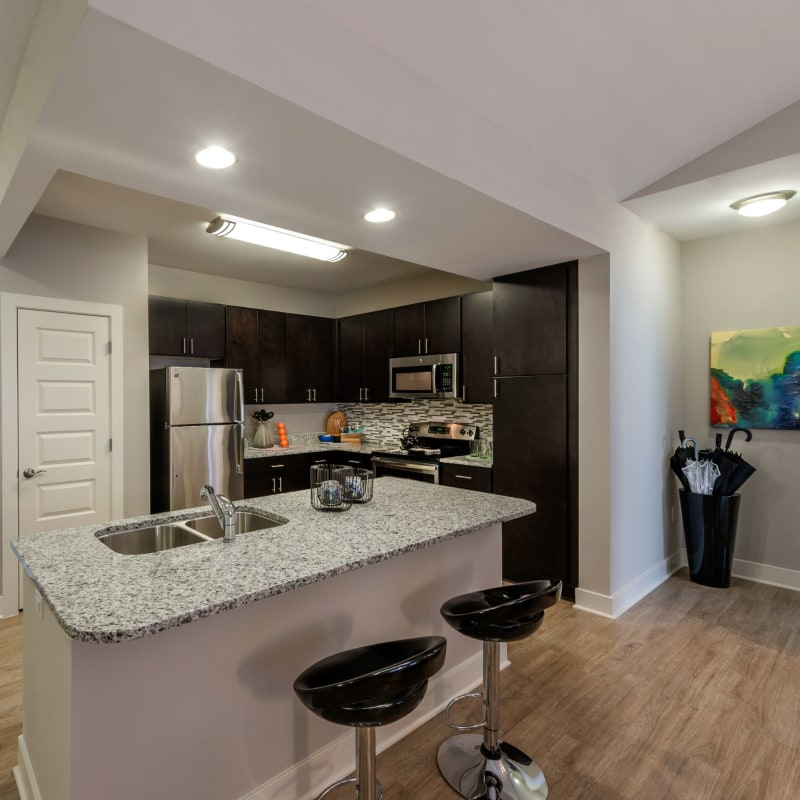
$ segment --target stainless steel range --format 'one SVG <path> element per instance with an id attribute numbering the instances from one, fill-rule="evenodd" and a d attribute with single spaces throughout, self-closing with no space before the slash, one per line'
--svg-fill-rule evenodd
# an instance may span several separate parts
<path id="1" fill-rule="evenodd" d="M 439 480 L 439 462 L 441 458 L 467 455 L 470 451 L 470 442 L 480 437 L 477 426 L 471 423 L 451 422 L 413 422 L 404 430 L 400 448 L 375 452 L 371 458 L 376 477 L 389 476 L 408 478 L 438 484 Z"/>

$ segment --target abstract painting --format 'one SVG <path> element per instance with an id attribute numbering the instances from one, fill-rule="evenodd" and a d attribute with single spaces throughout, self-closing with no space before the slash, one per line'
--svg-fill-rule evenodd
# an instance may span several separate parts
<path id="1" fill-rule="evenodd" d="M 715 426 L 784 429 L 800 430 L 800 327 L 778 327 L 772 328 L 711 333 L 710 354 L 710 423 Z"/>

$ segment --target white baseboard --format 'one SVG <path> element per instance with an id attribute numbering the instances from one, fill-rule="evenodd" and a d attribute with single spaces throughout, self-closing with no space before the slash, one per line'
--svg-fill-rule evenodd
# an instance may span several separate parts
<path id="1" fill-rule="evenodd" d="M 41 794 L 38 788 L 23 736 L 21 734 L 18 738 L 18 765 L 12 770 L 20 800 L 41 800 Z"/>
<path id="2" fill-rule="evenodd" d="M 752 581 L 789 589 L 800 592 L 800 570 L 787 569 L 757 562 L 734 558 L 731 572 L 732 576 Z M 688 567 L 688 562 L 685 547 L 680 549 L 681 561 L 681 566 Z"/>
<path id="3" fill-rule="evenodd" d="M 353 772 L 355 756 L 355 740 L 352 728 L 344 728 L 342 736 L 246 795 L 240 800 L 312 800 L 327 786 L 346 777 Z M 472 690 L 482 682 L 482 653 L 478 653 L 450 670 L 431 679 L 423 702 L 414 712 L 403 720 L 386 728 L 377 728 L 377 751 L 381 752 L 444 710 L 448 702 L 458 695 Z M 503 657 L 504 666 L 509 662 Z"/>
<path id="4" fill-rule="evenodd" d="M 615 619 L 625 612 L 657 587 L 682 566 L 680 552 L 675 552 L 630 581 L 617 592 L 609 596 L 576 587 L 575 608 L 608 618 Z"/>

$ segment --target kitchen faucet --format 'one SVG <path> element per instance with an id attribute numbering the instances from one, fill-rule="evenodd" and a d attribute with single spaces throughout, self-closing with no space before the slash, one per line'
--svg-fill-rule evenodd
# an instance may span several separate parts
<path id="1" fill-rule="evenodd" d="M 201 490 L 200 495 L 201 499 L 209 502 L 217 518 L 223 533 L 223 542 L 233 542 L 235 538 L 235 508 L 230 500 L 227 496 L 220 494 L 216 494 L 212 485 L 205 485 Z"/>

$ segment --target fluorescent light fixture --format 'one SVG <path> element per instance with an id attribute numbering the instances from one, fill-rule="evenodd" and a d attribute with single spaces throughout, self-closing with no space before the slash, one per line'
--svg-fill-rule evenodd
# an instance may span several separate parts
<path id="1" fill-rule="evenodd" d="M 364 220 L 375 223 L 380 223 L 390 221 L 396 217 L 396 213 L 392 210 L 384 207 L 378 207 L 364 214 Z"/>
<path id="2" fill-rule="evenodd" d="M 346 255 L 343 245 L 288 230 L 233 216 L 216 217 L 207 227 L 207 232 L 219 236 L 225 236 L 242 241 L 313 258 L 320 260 L 334 262 L 343 259 Z"/>
<path id="3" fill-rule="evenodd" d="M 796 193 L 794 190 L 783 190 L 779 191 L 756 195 L 736 201 L 729 206 L 741 215 L 749 217 L 758 217 L 767 215 L 775 212 L 784 206 Z"/>
<path id="4" fill-rule="evenodd" d="M 232 166 L 236 160 L 235 156 L 228 150 L 220 146 L 211 146 L 196 153 L 195 158 L 198 163 L 205 167 L 213 169 L 223 169 Z"/>

